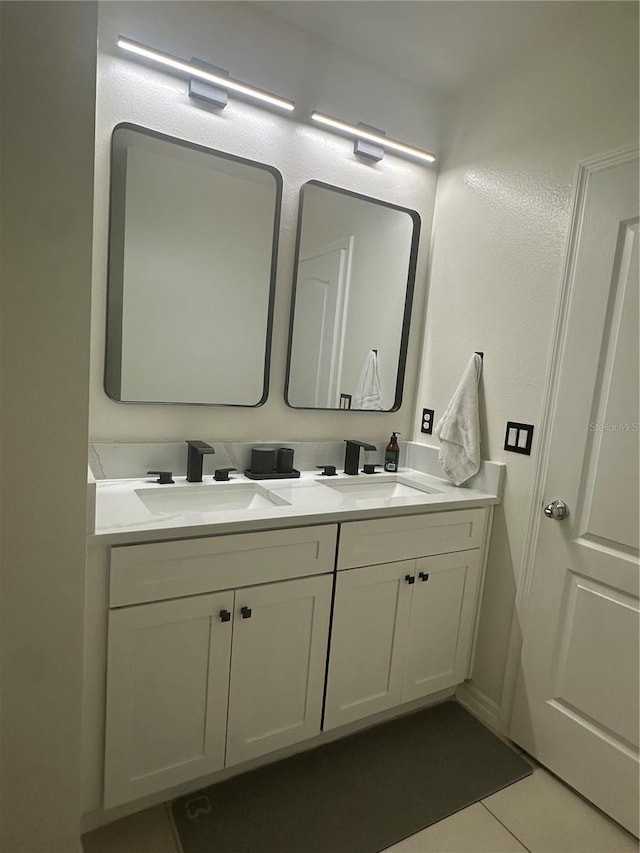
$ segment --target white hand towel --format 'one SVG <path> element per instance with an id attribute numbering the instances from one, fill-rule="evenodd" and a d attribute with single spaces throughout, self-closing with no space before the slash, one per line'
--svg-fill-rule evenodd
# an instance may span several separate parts
<path id="1" fill-rule="evenodd" d="M 482 368 L 482 359 L 476 352 L 471 358 L 456 390 L 442 417 L 436 426 L 435 433 L 442 443 L 439 458 L 446 476 L 456 485 L 460 485 L 478 472 L 480 465 L 480 434 L 478 404 L 478 385 Z"/>
<path id="2" fill-rule="evenodd" d="M 384 410 L 378 372 L 377 359 L 377 355 L 375 351 L 371 350 L 366 357 L 352 402 L 352 409 Z"/>

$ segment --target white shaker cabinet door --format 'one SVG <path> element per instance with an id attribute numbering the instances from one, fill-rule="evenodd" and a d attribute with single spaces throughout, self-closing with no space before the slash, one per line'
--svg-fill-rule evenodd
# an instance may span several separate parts
<path id="1" fill-rule="evenodd" d="M 407 636 L 406 659 L 401 701 L 406 702 L 461 683 L 467 676 L 474 627 L 480 571 L 480 550 L 462 552 L 422 558 L 416 560 L 416 580 L 413 590 Z"/>
<path id="2" fill-rule="evenodd" d="M 403 659 L 412 588 L 415 584 L 415 561 L 411 560 L 342 571 L 337 574 L 324 723 L 325 731 L 387 709 L 399 704 L 401 697 Z"/>
<path id="3" fill-rule="evenodd" d="M 236 590 L 234 614 L 233 644 L 229 699 L 226 764 L 230 766 L 312 737 L 320 733 L 321 718 L 332 587 L 332 574 Z"/>
<path id="4" fill-rule="evenodd" d="M 219 769 L 224 765 L 228 686 L 232 629 L 233 591 L 111 610 L 109 618 L 105 762 L 105 807 L 109 808 Z"/>

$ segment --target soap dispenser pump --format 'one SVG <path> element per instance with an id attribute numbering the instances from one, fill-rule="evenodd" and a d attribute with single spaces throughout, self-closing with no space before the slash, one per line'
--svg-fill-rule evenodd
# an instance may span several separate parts
<path id="1" fill-rule="evenodd" d="M 385 450 L 384 465 L 384 470 L 388 472 L 397 472 L 398 468 L 399 452 L 399 448 L 397 440 L 397 434 L 394 430 Z"/>

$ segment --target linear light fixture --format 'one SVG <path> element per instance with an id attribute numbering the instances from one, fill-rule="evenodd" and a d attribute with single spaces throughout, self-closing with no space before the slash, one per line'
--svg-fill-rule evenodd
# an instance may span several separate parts
<path id="1" fill-rule="evenodd" d="M 377 133 L 364 127 L 348 123 L 331 117 L 320 112 L 314 111 L 311 116 L 313 121 L 348 135 L 358 140 L 362 140 L 373 143 L 383 149 L 387 149 L 403 155 L 412 157 L 427 162 L 435 162 L 435 155 L 429 152 L 388 137 L 382 133 Z"/>
<path id="2" fill-rule="evenodd" d="M 194 79 L 204 81 L 222 89 L 231 91 L 257 100 L 270 106 L 292 112 L 296 104 L 292 101 L 227 77 L 224 73 L 217 74 L 198 65 L 195 60 L 190 62 L 139 43 L 123 36 L 119 36 L 117 42 L 118 47 L 139 57 L 150 60 Z"/>

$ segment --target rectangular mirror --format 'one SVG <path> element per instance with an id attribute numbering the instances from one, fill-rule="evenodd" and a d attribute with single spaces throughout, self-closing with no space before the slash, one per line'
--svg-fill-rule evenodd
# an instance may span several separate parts
<path id="1" fill-rule="evenodd" d="M 112 134 L 112 153 L 105 389 L 110 398 L 120 402 L 255 406 L 263 404 L 267 398 L 278 233 L 282 188 L 281 174 L 274 168 L 173 138 L 128 124 L 120 124 Z"/>
<path id="2" fill-rule="evenodd" d="M 420 226 L 420 218 L 417 212 L 316 181 L 309 181 L 301 190 L 287 370 L 286 403 L 293 408 L 350 409 L 392 411 L 399 409 L 402 398 Z"/>

